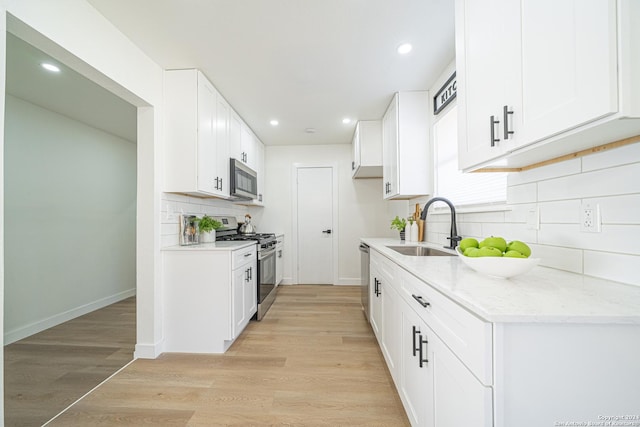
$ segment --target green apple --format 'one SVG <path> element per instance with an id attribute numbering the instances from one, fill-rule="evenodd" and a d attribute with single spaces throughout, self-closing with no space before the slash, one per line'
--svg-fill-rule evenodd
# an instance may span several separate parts
<path id="1" fill-rule="evenodd" d="M 478 249 L 478 256 L 481 257 L 501 257 L 503 252 L 499 249 L 494 247 L 486 246 L 485 246 Z"/>
<path id="2" fill-rule="evenodd" d="M 464 250 L 463 255 L 467 256 L 468 257 L 478 257 L 479 255 L 478 256 L 479 249 L 475 247 L 469 247 Z"/>
<path id="3" fill-rule="evenodd" d="M 479 248 L 490 247 L 499 249 L 501 253 L 505 251 L 507 247 L 507 243 L 505 239 L 501 237 L 496 237 L 492 236 L 486 238 L 479 243 Z"/>
<path id="4" fill-rule="evenodd" d="M 480 247 L 478 241 L 474 238 L 465 238 L 461 240 L 459 244 L 460 250 L 464 253 L 466 249 L 471 248 L 476 248 Z"/>
<path id="5" fill-rule="evenodd" d="M 518 251 L 514 250 L 507 250 L 503 255 L 503 257 L 520 258 L 526 258 L 528 257 L 524 255 Z"/>
<path id="6" fill-rule="evenodd" d="M 529 257 L 531 254 L 531 250 L 529 246 L 523 242 L 521 241 L 515 240 L 513 241 L 508 243 L 506 251 L 516 251 L 523 255 L 525 257 Z"/>

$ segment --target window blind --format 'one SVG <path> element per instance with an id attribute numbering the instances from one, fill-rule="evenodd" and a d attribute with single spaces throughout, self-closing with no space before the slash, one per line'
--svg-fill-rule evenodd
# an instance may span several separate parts
<path id="1" fill-rule="evenodd" d="M 440 115 L 434 125 L 433 131 L 434 143 L 435 177 L 435 195 L 448 198 L 457 206 L 505 202 L 507 186 L 506 181 L 507 173 L 462 173 L 458 168 L 457 115 L 457 105 Z"/>

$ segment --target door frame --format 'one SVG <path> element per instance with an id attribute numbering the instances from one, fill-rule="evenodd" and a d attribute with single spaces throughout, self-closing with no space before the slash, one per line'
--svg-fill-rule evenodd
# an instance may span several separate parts
<path id="1" fill-rule="evenodd" d="M 314 168 L 331 168 L 332 172 L 332 239 L 332 268 L 333 272 L 332 277 L 333 285 L 339 284 L 339 263 L 338 250 L 339 246 L 338 207 L 339 196 L 338 189 L 338 166 L 336 162 L 331 163 L 293 163 L 291 173 L 292 209 L 292 280 L 294 284 L 298 284 L 298 221 L 298 183 L 297 178 L 299 169 Z"/>

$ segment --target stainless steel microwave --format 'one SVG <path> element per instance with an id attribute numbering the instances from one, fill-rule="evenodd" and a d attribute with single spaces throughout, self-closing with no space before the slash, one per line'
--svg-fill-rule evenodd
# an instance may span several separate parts
<path id="1" fill-rule="evenodd" d="M 257 199 L 257 173 L 239 160 L 232 158 L 230 160 L 230 196 L 232 197 L 246 199 Z"/>

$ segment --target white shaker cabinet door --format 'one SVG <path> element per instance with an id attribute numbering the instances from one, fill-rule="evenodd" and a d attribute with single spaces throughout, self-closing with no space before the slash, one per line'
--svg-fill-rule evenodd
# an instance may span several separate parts
<path id="1" fill-rule="evenodd" d="M 398 138 L 398 95 L 396 94 L 389 106 L 382 120 L 383 144 L 383 196 L 385 200 L 398 194 L 398 146 L 399 142 Z"/>
<path id="2" fill-rule="evenodd" d="M 505 114 L 504 107 L 511 111 L 518 110 L 520 103 L 519 30 L 518 1 L 510 0 L 457 0 L 456 5 L 456 53 L 458 96 L 459 167 L 463 169 L 499 157 L 507 152 L 518 132 L 517 120 L 520 114 Z M 505 120 L 508 127 L 505 135 Z"/>
<path id="3" fill-rule="evenodd" d="M 217 171 L 216 120 L 216 92 L 212 85 L 201 76 L 198 76 L 197 82 L 198 86 L 197 97 L 197 110 L 198 118 L 197 133 L 198 137 L 197 144 L 197 160 L 198 164 L 197 171 L 198 176 L 197 181 L 198 190 L 208 193 L 219 193 L 219 177 Z"/>
<path id="4" fill-rule="evenodd" d="M 523 109 L 522 107 L 523 137 L 518 141 L 528 144 L 617 112 L 618 106 L 616 0 L 521 0 L 522 13 L 521 44 Z"/>
<path id="5" fill-rule="evenodd" d="M 402 311 L 401 353 L 402 367 L 399 391 L 408 417 L 412 426 L 434 427 L 434 402 L 433 371 L 428 361 L 427 342 L 431 334 L 430 330 L 412 309 L 405 305 Z"/>
<path id="6" fill-rule="evenodd" d="M 428 343 L 428 356 L 433 374 L 434 415 L 436 427 L 493 427 L 492 398 L 492 389 L 483 385 L 432 331 L 427 337 Z"/>

